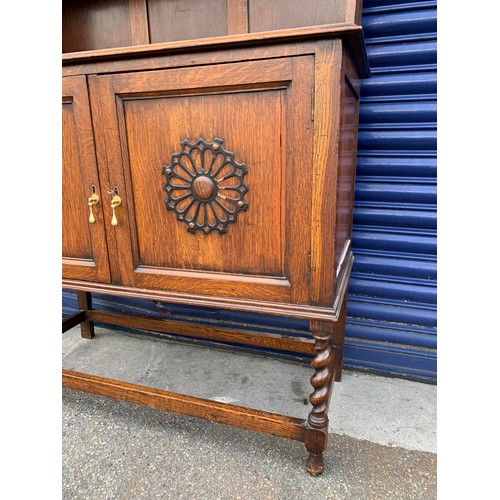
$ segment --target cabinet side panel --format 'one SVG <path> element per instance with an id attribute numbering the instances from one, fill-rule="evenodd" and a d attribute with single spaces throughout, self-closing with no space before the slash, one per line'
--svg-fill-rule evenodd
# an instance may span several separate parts
<path id="1" fill-rule="evenodd" d="M 341 88 L 340 87 L 342 63 L 342 49 L 340 40 L 318 42 L 315 64 L 314 128 L 313 169 L 312 186 L 313 184 L 311 231 L 311 284 L 310 288 L 311 302 L 315 305 L 332 307 L 334 300 L 334 281 L 335 275 L 334 252 L 335 246 L 334 235 L 337 186 Z"/>
<path id="2" fill-rule="evenodd" d="M 356 160 L 357 134 L 359 100 L 346 74 L 344 74 L 342 84 L 340 129 L 339 134 L 339 156 L 337 186 L 336 220 L 335 229 L 335 268 L 337 277 L 346 261 L 350 246 L 352 227 L 354 192 L 354 183 Z"/>

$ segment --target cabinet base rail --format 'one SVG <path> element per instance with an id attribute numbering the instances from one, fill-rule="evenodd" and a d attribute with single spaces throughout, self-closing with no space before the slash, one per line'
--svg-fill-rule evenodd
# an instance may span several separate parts
<path id="1" fill-rule="evenodd" d="M 63 369 L 63 387 L 108 397 L 118 400 L 176 413 L 202 418 L 207 420 L 301 441 L 304 441 L 306 431 L 305 420 L 210 400 L 204 399 L 144 386 Z"/>
<path id="2" fill-rule="evenodd" d="M 155 388 L 63 369 L 62 382 L 64 387 L 170 412 L 182 414 L 303 442 L 309 454 L 306 467 L 310 474 L 316 476 L 323 472 L 323 459 L 328 437 L 328 411 L 333 383 L 340 378 L 342 367 L 342 353 L 343 339 L 337 333 L 341 325 L 322 322 L 311 322 L 311 334 L 313 339 L 294 339 L 275 334 L 236 331 L 231 329 L 136 316 L 126 314 L 92 310 L 90 293 L 78 291 L 79 311 L 63 319 L 62 333 L 80 324 L 83 338 L 91 339 L 94 335 L 94 322 L 132 328 L 138 328 L 177 335 L 223 341 L 314 355 L 311 362 L 314 373 L 310 380 L 313 390 L 309 398 L 312 409 L 307 419 L 298 418 L 171 392 Z M 345 319 L 345 299 L 341 321 Z"/>

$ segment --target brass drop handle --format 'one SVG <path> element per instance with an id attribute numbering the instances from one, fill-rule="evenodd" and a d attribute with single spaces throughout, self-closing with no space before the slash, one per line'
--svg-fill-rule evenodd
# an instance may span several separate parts
<path id="1" fill-rule="evenodd" d="M 99 197 L 95 192 L 95 186 L 92 186 L 93 194 L 89 197 L 88 201 L 88 205 L 90 210 L 89 221 L 90 224 L 94 224 L 96 221 L 93 211 L 92 207 L 100 202 L 99 201 Z"/>
<path id="2" fill-rule="evenodd" d="M 111 223 L 113 227 L 118 225 L 118 220 L 116 216 L 116 207 L 120 206 L 122 202 L 121 198 L 116 193 L 111 200 L 112 214 L 112 219 Z"/>

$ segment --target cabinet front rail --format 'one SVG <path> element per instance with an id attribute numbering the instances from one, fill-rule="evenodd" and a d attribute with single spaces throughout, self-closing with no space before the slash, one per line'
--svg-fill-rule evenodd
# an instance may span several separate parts
<path id="1" fill-rule="evenodd" d="M 93 322 L 129 328 L 134 328 L 148 330 L 187 337 L 217 341 L 281 350 L 311 355 L 315 353 L 314 342 L 310 339 L 294 339 L 278 334 L 236 330 L 214 326 L 196 325 L 192 323 L 174 321 L 166 319 L 149 318 L 125 314 L 91 310 L 87 313 L 89 319 Z"/>

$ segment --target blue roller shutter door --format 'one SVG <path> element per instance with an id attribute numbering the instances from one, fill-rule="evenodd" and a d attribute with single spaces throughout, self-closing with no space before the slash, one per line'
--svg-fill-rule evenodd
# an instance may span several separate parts
<path id="1" fill-rule="evenodd" d="M 355 263 L 350 283 L 346 351 L 346 365 L 432 379 L 436 377 L 436 94 L 437 83 L 436 62 L 436 2 L 424 1 L 408 2 L 398 1 L 364 0 L 363 22 L 372 77 L 362 82 L 353 239 Z"/>

